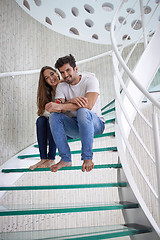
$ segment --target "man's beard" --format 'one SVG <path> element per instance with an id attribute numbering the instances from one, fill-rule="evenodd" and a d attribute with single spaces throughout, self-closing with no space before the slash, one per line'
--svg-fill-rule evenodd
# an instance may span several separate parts
<path id="1" fill-rule="evenodd" d="M 72 84 L 74 82 L 75 78 L 71 78 L 71 80 L 66 80 L 64 79 L 67 84 Z M 70 75 L 70 77 L 71 77 L 71 76 Z"/>

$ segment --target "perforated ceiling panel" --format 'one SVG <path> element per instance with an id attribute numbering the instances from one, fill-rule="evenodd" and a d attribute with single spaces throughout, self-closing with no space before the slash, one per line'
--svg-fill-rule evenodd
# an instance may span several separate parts
<path id="1" fill-rule="evenodd" d="M 119 0 L 113 0 L 109 1 L 103 0 L 16 0 L 17 3 L 29 14 L 38 21 L 45 25 L 47 27 L 55 31 L 65 35 L 71 37 L 90 42 L 93 42 L 101 44 L 110 44 L 110 30 L 111 22 L 113 18 L 114 14 L 118 7 L 121 1 Z M 117 23 L 114 29 L 119 29 L 121 24 L 125 26 L 118 37 L 118 43 L 121 45 L 126 38 L 127 35 L 127 40 L 131 42 L 138 38 L 136 37 L 142 29 L 142 22 L 141 17 L 140 6 L 139 1 L 125 0 L 124 4 Z M 147 30 L 148 34 L 152 35 L 159 21 L 160 8 L 159 0 L 150 0 L 152 1 L 143 0 L 145 21 L 147 23 L 149 20 L 150 24 Z M 152 15 L 155 8 L 157 8 L 155 17 L 151 21 L 148 19 L 150 19 Z"/>

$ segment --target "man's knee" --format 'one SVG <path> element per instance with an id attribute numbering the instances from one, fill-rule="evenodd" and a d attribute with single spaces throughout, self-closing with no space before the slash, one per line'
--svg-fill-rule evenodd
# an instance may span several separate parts
<path id="1" fill-rule="evenodd" d="M 49 119 L 49 123 L 53 123 L 54 122 L 58 119 L 59 119 L 59 113 L 56 113 L 54 112 L 50 114 Z"/>
<path id="2" fill-rule="evenodd" d="M 77 120 L 86 121 L 86 119 L 91 120 L 92 119 L 92 115 L 90 110 L 86 108 L 79 108 L 77 111 Z"/>

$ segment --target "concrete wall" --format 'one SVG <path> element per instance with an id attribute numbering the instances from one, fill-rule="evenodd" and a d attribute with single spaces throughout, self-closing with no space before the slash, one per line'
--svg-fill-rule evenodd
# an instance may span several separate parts
<path id="1" fill-rule="evenodd" d="M 1 31 L 0 40 L 1 48 L 0 55 L 1 53 L 0 71 L 1 73 L 8 72 L 30 70 L 39 69 L 45 65 L 49 65 L 53 66 L 58 57 L 71 53 L 75 56 L 76 60 L 79 61 L 102 53 L 109 50 L 111 46 L 106 46 L 82 41 L 66 37 L 62 35 L 52 31 L 33 19 L 19 7 L 15 1 L 5 0 L 0 0 L 0 27 Z M 0 139 L 0 165 L 15 154 L 36 141 L 35 127 L 35 123 L 37 116 L 36 97 L 39 74 L 34 74 L 30 75 L 25 75 L 10 77 L 0 78 L 0 101 L 1 103 L 0 108 L 1 112 L 0 119 L 0 128 L 1 132 Z M 104 57 L 98 60 L 85 64 L 79 65 L 79 71 L 88 71 L 95 72 L 100 81 L 102 101 L 102 106 L 114 98 L 113 83 L 113 78 L 111 56 L 107 57 Z M 109 93 L 106 91 L 110 89 Z"/>

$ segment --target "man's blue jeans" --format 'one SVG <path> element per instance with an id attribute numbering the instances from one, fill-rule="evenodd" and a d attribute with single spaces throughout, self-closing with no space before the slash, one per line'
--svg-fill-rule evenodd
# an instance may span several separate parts
<path id="1" fill-rule="evenodd" d="M 43 116 L 39 116 L 36 122 L 37 139 L 39 147 L 40 157 L 42 159 L 48 159 L 53 160 L 55 159 L 56 151 L 56 146 L 54 141 L 52 135 L 49 124 L 49 119 Z M 47 152 L 47 142 L 49 145 L 48 154 Z"/>
<path id="2" fill-rule="evenodd" d="M 70 117 L 62 113 L 52 113 L 49 118 L 50 128 L 60 156 L 62 161 L 66 162 L 70 162 L 71 160 L 71 154 L 69 146 L 67 142 L 67 135 L 71 138 L 80 138 L 81 140 L 82 148 L 81 159 L 84 160 L 91 160 L 93 157 L 93 153 L 92 149 L 93 143 L 93 139 L 94 135 L 103 133 L 104 129 L 105 126 L 103 121 L 95 114 L 86 108 L 81 108 L 77 110 L 77 114 L 75 118 Z"/>

